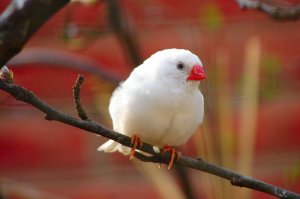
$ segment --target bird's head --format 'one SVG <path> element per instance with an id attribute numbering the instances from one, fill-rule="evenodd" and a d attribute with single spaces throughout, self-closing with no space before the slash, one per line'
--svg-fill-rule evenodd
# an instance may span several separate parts
<path id="1" fill-rule="evenodd" d="M 198 85 L 200 81 L 206 78 L 206 75 L 202 67 L 202 63 L 198 57 L 194 54 L 187 50 L 181 49 L 167 49 L 165 50 L 159 51 L 151 56 L 150 58 L 145 61 L 145 64 L 149 70 L 154 76 L 156 78 L 162 79 L 166 82 L 171 84 L 179 82 L 181 84 L 186 84 L 191 82 L 195 85 Z"/>

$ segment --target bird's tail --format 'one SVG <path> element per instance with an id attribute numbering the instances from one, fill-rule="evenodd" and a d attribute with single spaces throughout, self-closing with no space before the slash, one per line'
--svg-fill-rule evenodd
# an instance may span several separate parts
<path id="1" fill-rule="evenodd" d="M 129 155 L 130 153 L 130 148 L 122 145 L 119 143 L 112 140 L 110 140 L 106 142 L 99 147 L 98 147 L 97 151 L 111 152 L 115 152 L 118 151 L 124 154 L 125 155 Z"/>

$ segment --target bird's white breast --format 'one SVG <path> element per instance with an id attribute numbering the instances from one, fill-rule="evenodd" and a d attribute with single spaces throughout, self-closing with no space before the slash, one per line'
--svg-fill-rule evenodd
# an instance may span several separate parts
<path id="1" fill-rule="evenodd" d="M 110 107 L 110 112 L 113 122 L 114 130 L 129 136 L 136 134 L 145 142 L 155 145 L 160 146 L 167 144 L 173 146 L 184 144 L 190 136 L 194 133 L 197 127 L 203 121 L 203 110 L 204 106 L 203 97 L 200 91 L 197 89 L 187 91 L 182 89 L 173 88 L 171 89 L 160 84 L 142 80 L 138 75 L 136 75 L 126 81 L 120 88 L 116 90 L 111 100 Z"/>

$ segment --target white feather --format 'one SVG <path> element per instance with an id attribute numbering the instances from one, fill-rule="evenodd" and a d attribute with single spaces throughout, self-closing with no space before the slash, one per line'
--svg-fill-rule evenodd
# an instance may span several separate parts
<path id="1" fill-rule="evenodd" d="M 202 123 L 204 112 L 204 100 L 202 95 L 198 88 L 200 81 L 188 81 L 186 80 L 191 71 L 192 67 L 196 64 L 203 66 L 200 59 L 189 51 L 181 49 L 167 49 L 156 53 L 149 58 L 141 65 L 134 69 L 126 81 L 122 83 L 114 92 L 111 98 L 109 110 L 113 123 L 113 129 L 118 132 L 129 136 L 138 135 L 143 141 L 156 146 L 162 146 L 167 144 L 173 146 L 177 146 L 186 142 L 192 135 L 195 131 L 198 125 Z M 99 151 L 111 152 L 118 151 L 128 154 L 131 150 L 111 140 L 98 147 Z M 183 70 L 179 70 L 176 65 L 181 62 L 186 66 Z"/>

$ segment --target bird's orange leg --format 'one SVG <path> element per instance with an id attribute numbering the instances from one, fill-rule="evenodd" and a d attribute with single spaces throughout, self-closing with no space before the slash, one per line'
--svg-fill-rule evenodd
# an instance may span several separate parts
<path id="1" fill-rule="evenodd" d="M 170 158 L 169 164 L 168 165 L 168 169 L 169 169 L 173 166 L 175 157 L 176 157 L 176 161 L 177 160 L 181 157 L 181 153 L 176 151 L 174 148 L 169 146 L 170 145 L 165 145 L 163 149 L 163 154 L 167 153 L 165 152 L 170 152 L 171 157 Z"/>
<path id="2" fill-rule="evenodd" d="M 143 143 L 141 139 L 141 138 L 134 134 L 131 138 L 131 143 L 132 147 L 130 156 L 130 160 L 134 158 L 135 154 L 136 147 L 137 148 L 139 147 L 140 149 L 143 145 Z"/>

